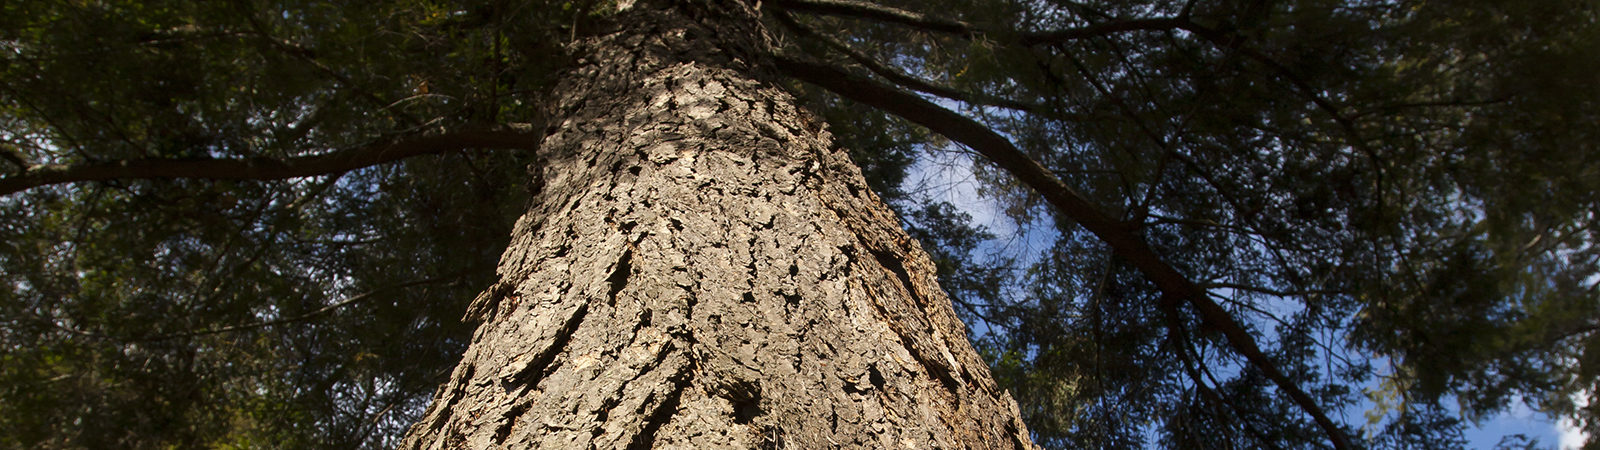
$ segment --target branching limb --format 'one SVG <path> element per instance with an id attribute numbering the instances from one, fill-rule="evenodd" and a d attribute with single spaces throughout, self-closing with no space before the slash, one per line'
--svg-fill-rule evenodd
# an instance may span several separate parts
<path id="1" fill-rule="evenodd" d="M 20 170 L 26 170 L 30 165 L 27 161 L 24 155 L 13 146 L 8 143 L 0 143 L 0 158 L 15 166 Z"/>
<path id="2" fill-rule="evenodd" d="M 871 57 L 860 52 L 837 40 L 822 34 L 797 22 L 788 14 L 781 10 L 775 10 L 773 16 L 782 24 L 804 38 L 815 40 L 840 53 L 875 74 L 893 83 L 906 88 L 932 95 L 973 104 L 994 106 L 1039 114 L 1047 113 L 1047 109 L 1042 105 L 976 94 L 936 85 L 932 83 L 901 72 L 882 63 Z"/>
<path id="3" fill-rule="evenodd" d="M 303 61 L 336 82 L 342 87 L 349 89 L 366 99 L 381 110 L 385 111 L 414 128 L 420 128 L 426 124 L 422 121 L 394 108 L 399 102 L 388 101 L 366 89 L 345 74 L 326 65 L 315 57 L 315 52 L 290 41 L 273 36 L 270 32 L 268 26 L 264 24 L 255 15 L 247 15 L 246 17 L 254 35 L 259 37 L 286 54 L 290 55 Z"/>
<path id="4" fill-rule="evenodd" d="M 785 10 L 818 14 L 861 18 L 905 25 L 928 31 L 960 35 L 999 35 L 962 21 L 940 18 L 904 10 L 851 0 L 780 0 L 772 3 L 777 7 Z M 1016 37 L 1021 44 L 1032 45 L 1052 43 L 1097 37 L 1121 32 L 1171 30 L 1189 22 L 1187 17 L 1159 18 L 1117 20 L 1093 24 L 1088 26 L 1047 31 L 1017 33 Z"/>
<path id="5" fill-rule="evenodd" d="M 1308 83 L 1271 57 L 1257 50 L 1240 45 L 1237 36 L 1195 23 L 1190 16 L 1190 5 L 1186 5 L 1177 17 L 1113 20 L 1080 27 L 1046 31 L 1014 33 L 1017 43 L 1027 46 L 1066 42 L 1126 32 L 1183 30 L 1219 47 L 1231 49 L 1266 66 L 1277 73 L 1297 91 L 1330 116 L 1349 137 L 1351 145 L 1371 159 L 1377 170 L 1381 186 L 1382 159 L 1360 136 L 1358 128 L 1350 116 Z M 967 36 L 979 35 L 1000 36 L 1006 33 L 981 28 L 965 22 L 939 18 L 908 11 L 849 0 L 779 0 L 774 5 L 783 9 L 821 14 L 862 18 L 900 24 L 928 31 Z"/>
<path id="6" fill-rule="evenodd" d="M 1033 45 L 1055 43 L 1098 37 L 1118 33 L 1137 31 L 1163 31 L 1179 29 L 1186 24 L 1191 23 L 1185 16 L 1174 18 L 1153 18 L 1120 20 L 1098 23 L 1081 27 L 1021 34 L 1019 38 L 1020 43 L 1027 45 Z"/>
<path id="7" fill-rule="evenodd" d="M 1208 386 L 1207 379 L 1211 385 L 1220 385 L 1207 367 L 1198 361 L 1202 357 L 1192 348 L 1192 342 L 1187 331 L 1183 325 L 1177 302 L 1163 301 L 1161 307 L 1165 324 L 1168 329 L 1168 340 L 1178 358 L 1184 371 L 1194 384 L 1195 388 L 1206 401 L 1219 408 L 1225 408 L 1217 412 L 1219 417 L 1233 422 L 1255 439 L 1256 443 L 1271 448 L 1279 448 L 1272 441 L 1262 434 L 1242 418 L 1247 415 L 1247 410 L 1236 403 L 1225 399 L 1213 389 Z"/>
<path id="8" fill-rule="evenodd" d="M 934 17 L 910 11 L 863 2 L 850 0 L 779 0 L 771 3 L 776 7 L 791 11 L 805 12 L 828 15 L 848 16 L 901 24 L 931 31 L 953 34 L 971 34 L 976 32 L 976 28 L 964 22 Z"/>
<path id="9" fill-rule="evenodd" d="M 1207 289 L 1226 289 L 1249 292 L 1268 295 L 1278 297 L 1299 297 L 1315 295 L 1340 295 L 1346 293 L 1338 290 L 1308 289 L 1300 290 L 1290 290 L 1276 289 L 1248 284 L 1221 282 L 1206 283 L 1203 287 Z"/>
<path id="10" fill-rule="evenodd" d="M 1198 0 L 1187 0 L 1180 10 L 1178 17 L 1182 18 L 1186 18 L 1190 17 Z"/>
<path id="11" fill-rule="evenodd" d="M 317 155 L 283 159 L 271 158 L 215 159 L 142 159 L 67 165 L 35 165 L 20 173 L 0 178 L 0 196 L 42 186 L 77 182 L 123 179 L 187 178 L 251 180 L 274 180 L 337 173 L 394 161 L 415 156 L 478 148 L 510 148 L 535 149 L 540 141 L 538 134 L 514 131 L 465 131 L 400 140 Z"/>
<path id="12" fill-rule="evenodd" d="M 780 70 L 796 78 L 822 87 L 844 97 L 885 110 L 937 132 L 978 152 L 1042 196 L 1059 212 L 1076 221 L 1137 268 L 1161 290 L 1166 297 L 1187 302 L 1194 307 L 1200 318 L 1221 332 L 1231 347 L 1271 380 L 1319 424 L 1337 449 L 1351 448 L 1342 431 L 1310 396 L 1280 370 L 1257 345 L 1253 336 L 1221 306 L 1210 299 L 1205 290 L 1169 265 L 1140 237 L 1134 233 L 1135 227 L 1115 220 L 1018 149 L 1007 139 L 982 124 L 909 93 L 852 75 L 834 67 L 775 56 L 774 61 Z"/>

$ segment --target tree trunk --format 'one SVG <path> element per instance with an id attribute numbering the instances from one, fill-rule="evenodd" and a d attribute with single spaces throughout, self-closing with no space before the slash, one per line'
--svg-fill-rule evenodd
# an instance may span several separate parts
<path id="1" fill-rule="evenodd" d="M 859 171 L 811 117 L 798 110 L 758 62 L 765 35 L 751 8 L 730 2 L 696 2 L 700 7 L 632 8 L 617 16 L 618 31 L 580 43 L 578 67 L 558 87 L 551 133 L 542 148 L 537 193 L 500 263 L 501 282 L 476 301 L 467 316 L 483 321 L 462 361 L 402 445 L 406 448 L 1033 448 L 1013 400 L 995 385 L 936 281 L 931 261 L 867 187 Z"/>

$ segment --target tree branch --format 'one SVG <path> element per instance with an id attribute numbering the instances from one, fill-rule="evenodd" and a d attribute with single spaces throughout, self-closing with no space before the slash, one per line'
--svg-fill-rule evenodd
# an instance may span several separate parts
<path id="1" fill-rule="evenodd" d="M 851 0 L 779 0 L 770 3 L 779 8 L 792 11 L 800 11 L 827 15 L 846 16 L 863 18 L 901 24 L 931 31 L 953 34 L 971 34 L 976 32 L 976 28 L 964 22 L 934 17 L 910 11 Z"/>
<path id="2" fill-rule="evenodd" d="M 984 94 L 980 92 L 967 92 L 952 88 L 936 85 L 931 82 L 903 73 L 876 60 L 840 42 L 801 24 L 786 12 L 780 9 L 774 11 L 773 17 L 780 23 L 803 38 L 813 39 L 836 51 L 880 77 L 899 86 L 932 95 L 976 105 L 993 106 L 1026 112 L 1060 120 L 1075 120 L 1079 118 L 1053 111 L 1045 105 Z"/>
<path id="3" fill-rule="evenodd" d="M 303 61 L 332 79 L 343 87 L 354 91 L 357 95 L 365 98 L 381 111 L 385 111 L 414 128 L 425 126 L 424 122 L 407 114 L 403 111 L 392 109 L 397 104 L 382 98 L 356 83 L 348 76 L 316 59 L 314 52 L 293 42 L 275 37 L 271 34 L 268 26 L 262 23 L 260 19 L 253 14 L 246 14 L 245 18 L 252 29 L 251 33 L 266 41 L 271 45 L 288 54 Z"/>
<path id="4" fill-rule="evenodd" d="M 1205 290 L 1169 265 L 1140 237 L 1133 232 L 1135 228 L 1112 218 L 1013 145 L 1008 139 L 985 126 L 915 95 L 856 76 L 834 67 L 801 61 L 775 54 L 773 60 L 779 69 L 800 80 L 820 86 L 841 96 L 882 109 L 924 126 L 978 152 L 1042 196 L 1059 212 L 1076 221 L 1110 247 L 1114 252 L 1137 268 L 1170 299 L 1186 301 L 1193 306 L 1201 319 L 1219 330 L 1231 347 L 1271 380 L 1319 424 L 1337 449 L 1351 448 L 1343 433 L 1312 398 L 1281 371 L 1258 346 L 1253 336 L 1222 307 L 1210 299 Z"/>
<path id="5" fill-rule="evenodd" d="M 1336 290 L 1311 289 L 1299 290 L 1291 290 L 1275 289 L 1248 284 L 1221 282 L 1206 283 L 1203 287 L 1207 289 L 1229 289 L 1239 291 L 1244 291 L 1278 297 L 1296 297 L 1314 295 L 1338 295 L 1346 293 Z"/>
<path id="6" fill-rule="evenodd" d="M 828 15 L 853 17 L 901 24 L 928 31 L 968 36 L 979 34 L 992 35 L 996 34 L 965 22 L 935 17 L 915 12 L 850 0 L 779 0 L 772 3 L 777 7 L 786 10 Z M 1092 24 L 1088 26 L 1039 32 L 1027 32 L 1015 34 L 1022 45 L 1037 45 L 1089 38 L 1130 31 L 1153 31 L 1179 29 L 1182 25 L 1190 23 L 1186 15 L 1177 17 L 1119 20 Z"/>
<path id="7" fill-rule="evenodd" d="M 1280 63 L 1259 51 L 1240 45 L 1236 37 L 1219 30 L 1203 26 L 1190 19 L 1190 5 L 1186 5 L 1177 17 L 1113 20 L 1080 27 L 1048 31 L 1016 33 L 1016 42 L 1025 46 L 1058 43 L 1124 32 L 1141 31 L 1184 30 L 1219 47 L 1231 49 L 1263 64 L 1281 76 L 1296 90 L 1329 116 L 1348 136 L 1353 147 L 1362 152 L 1372 161 L 1381 186 L 1382 180 L 1382 158 L 1361 138 L 1353 119 L 1343 114 L 1342 109 Z M 849 0 L 780 0 L 773 3 L 779 8 L 821 14 L 863 18 L 901 24 L 929 31 L 966 36 L 981 35 L 995 36 L 1004 34 L 959 21 L 934 17 L 918 13 Z"/>
<path id="8" fill-rule="evenodd" d="M 1159 18 L 1131 19 L 1097 23 L 1081 27 L 1022 34 L 1019 39 L 1023 45 L 1032 45 L 1056 43 L 1102 36 L 1110 34 L 1137 31 L 1162 31 L 1179 29 L 1190 21 L 1184 17 L 1175 18 Z"/>
<path id="9" fill-rule="evenodd" d="M 1220 385 L 1207 367 L 1198 361 L 1202 357 L 1193 348 L 1189 335 L 1185 329 L 1175 302 L 1163 301 L 1160 308 L 1163 312 L 1164 321 L 1168 330 L 1168 339 L 1184 370 L 1194 384 L 1196 389 L 1206 400 L 1219 408 L 1227 408 L 1216 413 L 1225 420 L 1231 418 L 1226 414 L 1231 413 L 1238 417 L 1231 417 L 1237 426 L 1256 439 L 1256 443 L 1276 450 L 1277 446 L 1244 420 L 1238 420 L 1246 415 L 1246 409 L 1234 402 L 1223 398 L 1214 390 L 1207 386 L 1206 379 L 1210 379 L 1212 385 Z"/>
<path id="10" fill-rule="evenodd" d="M 20 170 L 25 170 L 30 166 L 23 154 L 12 145 L 8 143 L 0 143 L 0 158 L 14 165 Z"/>
<path id="11" fill-rule="evenodd" d="M 42 186 L 77 182 L 122 179 L 185 178 L 251 180 L 273 180 L 338 173 L 415 156 L 475 148 L 511 148 L 536 149 L 540 140 L 536 133 L 491 130 L 458 132 L 394 141 L 317 155 L 282 159 L 261 157 L 237 159 L 140 159 L 68 165 L 35 165 L 20 173 L 0 178 L 0 196 Z"/>

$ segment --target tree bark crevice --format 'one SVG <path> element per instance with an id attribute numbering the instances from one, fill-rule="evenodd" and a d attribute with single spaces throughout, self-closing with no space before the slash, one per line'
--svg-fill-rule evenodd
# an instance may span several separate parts
<path id="1" fill-rule="evenodd" d="M 712 35 L 699 21 L 732 19 L 638 6 L 619 15 L 620 31 L 579 44 L 585 62 L 557 91 L 553 132 L 541 146 L 540 193 L 516 227 L 499 269 L 504 286 L 482 295 L 484 319 L 449 386 L 408 436 L 404 448 L 892 448 L 1032 448 L 1013 400 L 996 388 L 934 276 L 933 263 L 899 227 L 899 221 L 867 188 L 860 172 L 784 91 L 727 49 L 761 46 L 697 41 Z"/>

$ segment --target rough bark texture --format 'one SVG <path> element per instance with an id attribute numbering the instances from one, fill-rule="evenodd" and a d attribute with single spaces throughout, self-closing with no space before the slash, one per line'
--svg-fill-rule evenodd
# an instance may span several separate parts
<path id="1" fill-rule="evenodd" d="M 536 199 L 518 225 L 499 269 L 503 281 L 476 300 L 468 316 L 483 321 L 461 363 L 408 436 L 405 448 L 1032 448 L 1013 400 L 995 385 L 934 277 L 931 261 L 866 186 L 858 169 L 783 91 L 762 82 L 759 67 L 750 62 L 762 34 L 751 10 L 741 7 L 655 9 L 639 6 L 619 16 L 619 31 L 582 43 L 580 67 L 561 85 L 552 130 L 543 147 Z"/>

